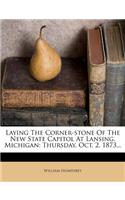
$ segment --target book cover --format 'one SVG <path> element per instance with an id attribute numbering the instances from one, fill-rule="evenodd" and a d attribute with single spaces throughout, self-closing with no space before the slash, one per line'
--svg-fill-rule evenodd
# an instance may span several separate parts
<path id="1" fill-rule="evenodd" d="M 78 59 L 62 58 L 62 68 L 61 72 L 58 77 L 50 81 L 44 82 L 39 82 L 33 79 L 29 74 L 29 63 L 30 59 L 26 58 L 8 58 L 6 61 L 5 71 L 4 72 L 2 86 L 2 106 L 7 108 L 8 107 L 65 107 L 85 107 L 86 99 L 86 94 L 87 84 L 85 64 L 82 59 Z"/>
<path id="2" fill-rule="evenodd" d="M 100 27 L 97 28 L 88 30 L 87 34 L 88 54 L 88 65 L 89 93 L 89 124 L 92 126 L 103 126 L 104 124 L 104 110 L 105 92 L 105 81 L 106 75 L 105 77 L 106 72 L 106 68 L 105 57 L 103 40 L 102 35 L 102 31 Z"/>
<path id="3" fill-rule="evenodd" d="M 124 50 L 123 54 L 124 52 L 124 60 L 125 58 L 125 23 L 124 22 L 120 24 L 121 33 L 121 37 L 123 41 L 123 46 Z M 123 103 L 122 116 L 122 120 L 121 118 L 122 122 L 122 126 L 125 126 L 125 86 L 124 88 L 124 98 Z"/>
<path id="4" fill-rule="evenodd" d="M 102 126 L 88 126 L 85 121 L 88 120 L 88 99 L 89 95 L 88 91 L 90 88 L 95 91 L 90 93 L 94 99 L 100 95 L 104 101 L 105 65 L 102 44 L 101 30 L 100 25 L 106 20 L 77 20 L 73 19 L 57 20 L 59 19 L 37 20 L 33 19 L 31 20 L 2 20 L 2 62 L 6 58 L 10 56 L 6 61 L 4 76 L 2 83 L 2 99 L 1 110 L 2 126 L 0 126 L 0 150 L 1 154 L 0 171 L 0 181 L 7 182 L 57 182 L 84 182 L 107 181 L 105 182 L 125 181 L 125 140 L 124 127 L 107 127 L 102 125 L 103 121 L 103 101 L 91 111 L 96 113 L 92 116 L 94 124 Z M 30 58 L 25 58 L 33 53 L 34 43 L 39 35 L 39 30 L 42 25 L 46 25 L 45 37 L 50 44 L 55 47 L 62 58 L 62 69 L 60 74 L 54 79 L 44 83 L 35 81 L 28 71 Z M 90 70 L 94 70 L 90 75 L 91 84 L 92 88 L 87 85 L 88 74 L 84 71 L 87 67 L 87 31 L 91 26 L 92 42 L 91 48 L 92 52 L 90 59 Z M 97 81 L 95 85 L 94 79 Z M 11 192 L 12 196 L 15 194 Z M 117 44 L 117 40 L 114 42 Z M 98 196 L 98 192 L 95 194 Z"/>
<path id="5" fill-rule="evenodd" d="M 10 109 L 4 108 L 2 111 L 1 116 L 2 114 L 2 126 L 87 126 L 88 124 L 88 115 L 85 109 L 81 108 L 37 108 L 20 108 L 15 109 L 11 108 Z"/>
<path id="6" fill-rule="evenodd" d="M 114 23 L 112 24 L 107 24 L 103 26 L 105 43 L 106 53 L 107 58 L 106 77 L 106 88 L 105 107 L 105 115 L 104 124 L 107 126 L 120 126 L 121 124 L 122 113 L 123 105 L 124 88 L 125 84 L 125 68 L 124 49 L 123 41 L 122 37 L 121 30 L 119 23 Z"/>

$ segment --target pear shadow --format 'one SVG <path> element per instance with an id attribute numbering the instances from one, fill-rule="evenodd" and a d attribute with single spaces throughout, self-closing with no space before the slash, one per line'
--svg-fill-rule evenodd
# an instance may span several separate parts
<path id="1" fill-rule="evenodd" d="M 19 53 L 20 57 L 31 57 L 33 53 L 34 49 L 34 44 L 35 42 L 32 36 L 29 32 L 25 32 L 22 36 L 20 44 Z"/>
<path id="2" fill-rule="evenodd" d="M 1 61 L 1 75 L 0 73 L 1 77 L 1 83 L 2 83 L 4 71 L 5 67 L 6 59 L 5 59 Z"/>
<path id="3" fill-rule="evenodd" d="M 74 72 L 76 72 L 77 75 L 77 69 L 78 71 L 77 64 L 78 64 L 82 67 L 83 65 L 83 69 L 81 69 L 81 73 L 83 73 L 87 74 L 87 33 L 85 29 L 81 29 L 72 41 L 67 48 L 67 55 L 71 55 L 71 51 L 72 53 L 73 51 L 72 56 L 71 56 L 67 58 L 72 58 L 72 62 L 77 63 L 75 64 L 76 65 L 72 64 Z M 73 81 L 79 81 L 79 79 L 75 80 Z M 77 56 L 76 54 L 77 51 Z M 77 76 L 76 77 L 77 79 Z"/>
<path id="4" fill-rule="evenodd" d="M 72 58 L 72 59 L 77 61 L 77 60 L 83 63 L 83 73 L 85 70 L 85 74 L 87 70 L 87 33 L 85 29 L 81 29 L 75 37 L 71 42 L 67 48 L 67 55 L 71 55 L 71 51 L 72 53 L 73 51 L 72 56 L 71 56 L 68 58 Z M 73 70 L 75 70 L 77 73 L 77 67 L 74 67 Z M 77 55 L 76 53 L 77 51 Z"/>
<path id="5" fill-rule="evenodd" d="M 76 75 L 74 77 L 74 83 L 79 84 L 81 84 L 81 88 L 82 86 L 84 91 L 84 84 L 85 80 L 83 80 L 85 77 L 86 81 L 86 109 L 88 112 L 89 104 L 89 96 L 88 79 L 88 75 L 87 58 L 87 32 L 85 28 L 82 28 L 75 36 L 67 48 L 67 55 L 71 55 L 73 56 L 69 58 L 72 58 L 72 70 L 75 72 L 72 74 Z M 80 74 L 80 77 L 77 75 L 78 71 L 79 69 L 80 71 L 80 73 L 84 75 L 82 77 Z M 80 67 L 80 68 L 76 66 L 79 65 Z M 82 84 L 83 82 L 83 86 Z M 69 75 L 70 77 L 70 74 Z"/>
<path id="6" fill-rule="evenodd" d="M 87 61 L 87 32 L 85 28 L 82 28 L 75 36 L 67 48 L 67 55 L 73 55 L 68 57 L 71 58 L 72 66 L 71 64 L 73 75 L 74 73 L 74 85 L 75 83 L 82 86 L 80 87 L 84 89 L 85 89 L 84 83 L 86 82 L 86 109 L 88 112 L 89 100 L 88 102 L 89 97 L 88 80 Z M 83 74 L 83 76 L 81 75 L 79 74 Z M 70 78 L 70 73 L 69 76 Z"/>
<path id="7" fill-rule="evenodd" d="M 85 29 L 81 29 L 76 35 L 75 33 L 75 36 L 71 41 L 66 50 L 68 56 L 69 54 L 69 57 L 74 57 L 72 58 L 81 57 L 83 58 L 84 56 L 86 60 L 86 42 L 87 44 L 86 40 L 87 36 L 86 34 L 86 30 Z"/>
<path id="8" fill-rule="evenodd" d="M 29 32 L 24 32 L 26 33 L 23 33 L 21 40 L 20 38 L 21 43 L 20 41 L 19 53 L 20 57 L 26 58 L 21 61 L 24 62 L 24 63 L 26 67 L 26 72 L 29 77 L 32 78 L 29 71 L 30 60 L 34 50 L 35 41 L 31 34 Z"/>

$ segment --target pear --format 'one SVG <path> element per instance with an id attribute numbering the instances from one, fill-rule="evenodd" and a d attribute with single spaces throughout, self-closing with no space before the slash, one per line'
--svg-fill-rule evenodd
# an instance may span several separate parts
<path id="1" fill-rule="evenodd" d="M 39 81 L 46 81 L 50 80 L 54 78 L 60 73 L 61 69 L 61 59 L 60 57 L 54 48 L 50 46 L 46 40 L 42 38 L 42 30 L 47 26 L 42 26 L 40 30 L 40 35 L 36 42 L 34 52 L 31 59 L 30 64 L 30 72 L 33 78 L 34 78 Z"/>

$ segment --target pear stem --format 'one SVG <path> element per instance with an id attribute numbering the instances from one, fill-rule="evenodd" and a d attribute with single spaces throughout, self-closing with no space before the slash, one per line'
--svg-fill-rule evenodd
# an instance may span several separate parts
<path id="1" fill-rule="evenodd" d="M 47 25 L 43 25 L 40 29 L 40 37 L 42 40 L 42 30 L 47 27 L 45 26 Z"/>

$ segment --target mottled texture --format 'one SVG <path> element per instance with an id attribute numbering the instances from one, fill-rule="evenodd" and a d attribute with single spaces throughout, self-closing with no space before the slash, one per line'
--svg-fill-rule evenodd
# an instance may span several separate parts
<path id="1" fill-rule="evenodd" d="M 101 83 L 95 84 L 96 83 L 92 84 L 90 82 L 90 85 L 89 90 L 91 94 L 98 94 L 96 95 L 104 93 L 105 91 L 105 83 Z"/>
<path id="2" fill-rule="evenodd" d="M 40 27 L 46 23 L 47 27 L 44 31 L 44 36 L 47 41 L 54 47 L 55 47 L 58 53 L 63 57 L 73 57 L 86 56 L 86 34 L 85 29 L 95 27 L 108 20 L 85 20 L 81 19 L 77 20 L 68 20 L 70 19 L 62 20 L 55 19 L 51 20 L 50 19 L 44 20 L 40 19 L 42 20 L 2 20 L 2 60 L 7 57 L 14 56 L 24 56 L 24 57 L 32 55 L 35 42 L 39 35 Z"/>
<path id="3" fill-rule="evenodd" d="M 31 109 L 29 108 L 25 109 L 2 109 L 2 125 L 5 126 L 84 126 L 88 124 L 88 116 L 85 110 L 76 108 L 77 109 L 59 108 L 53 108 L 55 109 L 47 108 L 40 108 L 42 109 L 34 108 Z"/>
<path id="4" fill-rule="evenodd" d="M 89 122 L 90 126 L 103 126 L 104 124 L 103 125 L 104 121 L 104 92 L 103 94 L 97 95 L 91 95 L 90 93 L 89 98 L 90 103 L 89 110 Z"/>
<path id="5" fill-rule="evenodd" d="M 108 126 L 120 126 L 121 124 L 122 113 L 123 109 L 124 91 L 124 86 L 125 82 L 122 83 L 124 84 L 117 85 L 117 83 L 115 84 L 110 83 L 110 81 L 108 80 L 112 79 L 111 77 L 117 76 L 117 73 L 115 73 L 115 70 L 113 74 L 110 73 L 110 68 L 108 65 L 107 77 L 108 83 L 107 81 L 106 86 L 105 109 L 105 125 Z M 121 73 L 121 80 L 123 75 L 125 77 L 125 64 Z M 114 68 L 115 68 L 119 67 L 117 65 L 115 66 L 114 64 Z M 117 78 L 115 79 L 117 80 Z M 119 70 L 120 72 L 120 69 Z M 110 76 L 110 79 L 109 78 Z"/>
<path id="6" fill-rule="evenodd" d="M 105 64 L 104 63 L 102 64 L 96 65 L 93 63 L 89 62 L 90 67 L 89 68 L 89 76 L 90 82 L 94 83 L 103 82 L 105 81 L 106 77 L 106 73 Z"/>

